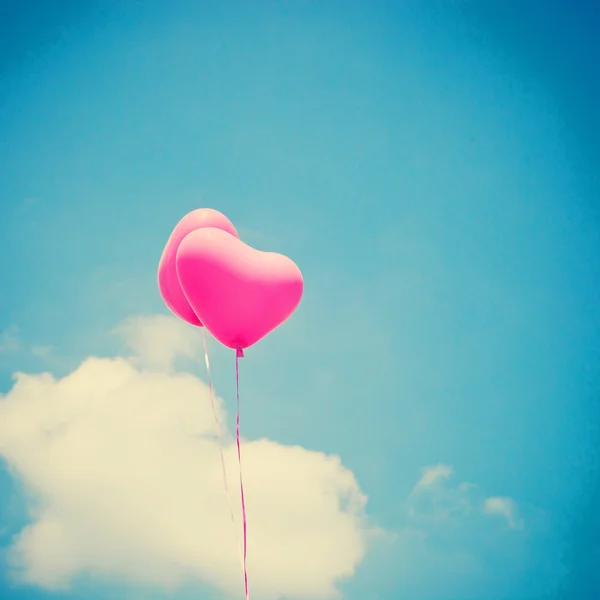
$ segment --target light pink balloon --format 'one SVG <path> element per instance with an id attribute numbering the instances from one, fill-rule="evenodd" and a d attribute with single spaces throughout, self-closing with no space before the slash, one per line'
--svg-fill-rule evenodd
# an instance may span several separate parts
<path id="1" fill-rule="evenodd" d="M 158 268 L 158 284 L 160 292 L 166 305 L 176 316 L 189 323 L 196 326 L 203 326 L 186 298 L 179 281 L 176 268 L 176 259 L 177 251 L 182 240 L 191 232 L 203 228 L 217 228 L 238 239 L 238 234 L 235 228 L 228 218 L 218 211 L 207 208 L 201 208 L 193 211 L 184 216 L 176 226 L 168 240 L 160 260 Z"/>
<path id="2" fill-rule="evenodd" d="M 292 260 L 281 254 L 259 251 L 219 229 L 203 228 L 188 234 L 181 243 L 177 252 L 177 271 L 181 285 L 190 304 L 207 329 L 215 338 L 229 348 L 246 348 L 254 344 L 278 326 L 292 314 L 300 302 L 303 291 L 303 279 L 300 270 Z"/>

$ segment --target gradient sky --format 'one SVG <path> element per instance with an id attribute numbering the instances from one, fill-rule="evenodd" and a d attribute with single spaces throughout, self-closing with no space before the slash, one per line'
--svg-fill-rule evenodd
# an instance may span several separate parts
<path id="1" fill-rule="evenodd" d="M 226 213 L 249 244 L 290 255 L 304 271 L 305 297 L 294 318 L 247 353 L 242 369 L 245 436 L 339 455 L 368 497 L 368 519 L 392 535 L 371 549 L 353 577 L 340 584 L 347 600 L 590 599 L 600 594 L 599 352 L 600 348 L 600 83 L 600 13 L 591 1 L 293 2 L 0 1 L 0 393 L 10 392 L 13 372 L 68 374 L 87 356 L 115 356 L 124 350 L 111 331 L 128 316 L 168 314 L 156 287 L 156 267 L 165 242 L 178 219 L 194 208 L 209 206 Z M 438 465 L 451 468 L 454 476 L 438 481 L 441 505 L 453 505 L 467 481 L 484 497 L 510 498 L 518 509 L 518 527 L 482 516 L 433 517 L 420 525 L 428 549 L 418 553 L 405 541 L 412 524 L 407 507 L 424 470 Z M 9 600 L 166 597 L 119 582 L 86 578 L 65 593 L 12 584 L 10 565 L 3 563 L 0 596 Z M 0 472 L 0 544 L 7 549 L 31 517 L 17 472 Z M 216 386 L 232 407 L 231 357 L 213 344 Z M 457 555 L 477 557 L 478 570 L 459 571 Z M 171 597 L 200 597 L 185 589 Z"/>

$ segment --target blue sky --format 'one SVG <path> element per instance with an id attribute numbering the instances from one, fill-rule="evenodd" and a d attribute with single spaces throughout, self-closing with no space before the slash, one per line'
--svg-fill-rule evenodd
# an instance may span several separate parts
<path id="1" fill-rule="evenodd" d="M 158 258 L 174 224 L 188 211 L 206 205 L 226 213 L 248 244 L 292 256 L 305 274 L 305 295 L 295 317 L 248 352 L 242 366 L 243 431 L 248 440 L 272 440 L 283 454 L 290 446 L 339 456 L 368 500 L 365 519 L 380 532 L 338 586 L 346 599 L 584 599 L 600 591 L 598 421 L 600 247 L 598 203 L 600 53 L 594 39 L 600 17 L 592 2 L 505 2 L 179 2 L 133 2 L 4 2 L 0 3 L 0 200 L 1 206 L 0 391 L 27 424 L 26 397 L 13 389 L 13 372 L 70 377 L 84 358 L 124 356 L 136 343 L 114 332 L 127 319 L 167 315 L 155 283 Z M 164 598 L 143 576 L 102 568 L 92 561 L 75 571 L 70 592 L 15 583 L 10 551 L 43 499 L 44 458 L 24 442 L 9 445 L 0 428 L 0 543 L 4 550 L 0 597 L 9 599 Z M 215 383 L 229 409 L 234 399 L 231 355 L 212 343 Z M 206 570 L 202 576 L 168 593 L 175 598 L 222 596 Z M 275 567 L 255 577 L 274 587 Z M 185 364 L 202 379 L 201 362 Z M 53 390 L 46 402 L 60 402 Z"/>

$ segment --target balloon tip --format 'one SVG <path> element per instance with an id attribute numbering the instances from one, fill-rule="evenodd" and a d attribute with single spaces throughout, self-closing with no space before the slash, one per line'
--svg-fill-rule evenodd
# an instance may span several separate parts
<path id="1" fill-rule="evenodd" d="M 244 358 L 244 352 L 241 346 L 237 346 L 236 351 L 236 357 L 239 358 Z"/>

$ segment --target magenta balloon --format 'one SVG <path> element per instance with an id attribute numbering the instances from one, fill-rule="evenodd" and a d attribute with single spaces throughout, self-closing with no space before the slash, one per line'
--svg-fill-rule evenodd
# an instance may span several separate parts
<path id="1" fill-rule="evenodd" d="M 179 280 L 190 304 L 207 329 L 216 339 L 229 348 L 246 348 L 254 344 L 278 326 L 292 314 L 301 300 L 304 285 L 302 275 L 296 264 L 284 255 L 256 250 L 238 239 L 218 229 L 206 228 L 190 232 L 179 245 L 176 262 Z"/>
<path id="2" fill-rule="evenodd" d="M 191 232 L 203 228 L 217 228 L 238 239 L 238 234 L 234 226 L 226 216 L 215 210 L 207 208 L 201 208 L 193 211 L 184 216 L 175 227 L 165 247 L 158 266 L 158 284 L 160 292 L 166 305 L 175 315 L 193 325 L 202 327 L 202 323 L 198 318 L 185 296 L 180 284 L 176 268 L 176 259 L 177 251 L 182 240 Z"/>

